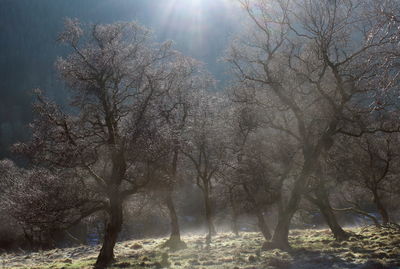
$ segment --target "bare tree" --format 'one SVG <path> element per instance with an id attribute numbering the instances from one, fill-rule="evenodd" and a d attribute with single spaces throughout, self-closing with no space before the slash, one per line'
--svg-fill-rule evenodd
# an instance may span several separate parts
<path id="1" fill-rule="evenodd" d="M 346 150 L 336 151 L 333 160 L 337 162 L 335 166 L 337 174 L 341 176 L 341 183 L 347 188 L 362 190 L 363 205 L 356 200 L 357 196 L 349 197 L 344 190 L 345 201 L 352 206 L 346 209 L 371 218 L 378 226 L 379 220 L 361 208 L 369 202 L 372 202 L 375 206 L 381 217 L 383 225 L 387 225 L 390 221 L 390 217 L 387 207 L 387 200 L 391 197 L 396 196 L 398 191 L 397 184 L 397 177 L 399 172 L 397 166 L 399 160 L 397 152 L 398 139 L 396 134 L 390 134 L 378 133 L 374 135 L 366 135 L 361 138 L 354 138 L 345 142 Z"/>
<path id="2" fill-rule="evenodd" d="M 243 193 L 237 185 L 223 178 L 220 184 L 224 187 L 220 192 L 221 196 L 220 197 L 221 202 L 225 204 L 229 204 L 230 209 L 231 213 L 231 228 L 233 233 L 238 237 L 240 228 L 238 224 L 239 215 L 245 212 L 245 208 L 243 205 L 246 200 L 243 196 Z"/>
<path id="3" fill-rule="evenodd" d="M 256 216 L 259 228 L 262 233 L 267 240 L 271 239 L 271 232 L 264 218 L 265 211 L 273 204 L 277 204 L 281 198 L 284 181 L 291 170 L 296 150 L 293 149 L 289 139 L 282 139 L 282 135 L 268 130 L 268 121 L 263 114 L 269 105 L 264 103 L 263 109 L 260 108 L 262 105 L 254 91 L 254 87 L 245 87 L 232 88 L 232 117 L 230 129 L 230 134 L 231 140 L 229 146 L 231 154 L 228 165 L 226 180 L 231 185 L 240 188 L 245 198 L 241 203 L 247 205 L 247 210 L 251 212 Z M 269 117 L 273 117 L 272 114 L 268 113 Z"/>
<path id="4" fill-rule="evenodd" d="M 7 172 L 2 175 L 2 182 L 8 182 L 9 186 L 5 192 L 4 203 L 9 213 L 21 226 L 24 231 L 26 239 L 30 242 L 32 246 L 49 247 L 54 246 L 54 235 L 75 225 L 86 217 L 103 208 L 102 200 L 96 198 L 96 193 L 94 193 L 82 183 L 81 179 L 73 171 L 61 170 L 50 170 L 38 167 L 27 169 L 19 168 L 15 165 L 6 167 L 2 164 L 2 169 L 6 168 Z"/>
<path id="5" fill-rule="evenodd" d="M 105 229 L 103 244 L 96 262 L 95 268 L 105 268 L 114 260 L 113 250 L 122 226 L 123 218 L 123 203 L 129 196 L 134 194 L 157 174 L 157 161 L 168 153 L 164 145 L 168 135 L 168 129 L 161 118 L 159 109 L 168 91 L 168 79 L 176 75 L 174 65 L 177 54 L 170 49 L 170 43 L 156 45 L 151 43 L 149 31 L 135 23 L 117 23 L 106 25 L 95 25 L 84 27 L 76 20 L 68 19 L 59 40 L 68 45 L 72 52 L 67 58 L 60 58 L 57 63 L 57 68 L 71 90 L 71 109 L 64 111 L 39 93 L 36 108 L 37 116 L 33 126 L 33 140 L 27 144 L 20 144 L 17 148 L 26 154 L 31 154 L 35 161 L 44 165 L 78 170 L 85 184 L 91 184 L 93 189 L 102 197 L 103 210 L 107 213 L 108 219 Z"/>
<path id="6" fill-rule="evenodd" d="M 165 180 L 158 180 L 158 191 L 164 199 L 164 203 L 168 210 L 171 222 L 171 232 L 169 240 L 166 241 L 164 245 L 173 249 L 179 249 L 187 246 L 181 239 L 177 212 L 174 204 L 173 197 L 175 187 L 181 183 L 186 173 L 182 163 L 181 150 L 185 141 L 183 136 L 192 108 L 192 101 L 197 91 L 205 90 L 209 85 L 211 78 L 200 63 L 188 57 L 180 56 L 176 58 L 170 77 L 166 78 L 164 84 L 167 89 L 167 94 L 163 97 L 163 101 L 159 105 L 160 117 L 164 122 L 168 129 L 168 138 L 166 142 L 169 154 L 163 159 L 164 165 L 160 163 L 160 167 L 164 167 L 162 170 L 164 174 Z"/>
<path id="7" fill-rule="evenodd" d="M 382 54 L 388 50 L 388 44 L 394 44 L 388 35 L 373 35 L 377 20 L 367 15 L 371 8 L 369 4 L 356 1 L 316 1 L 312 0 L 300 1 L 279 0 L 275 1 L 260 0 L 256 1 L 239 1 L 247 13 L 253 28 L 243 37 L 233 42 L 228 52 L 227 60 L 231 63 L 240 83 L 255 84 L 254 89 L 262 92 L 268 102 L 281 112 L 270 123 L 270 128 L 291 136 L 302 149 L 302 163 L 292 186 L 290 195 L 279 215 L 278 222 L 272 240 L 272 247 L 288 248 L 288 232 L 291 219 L 296 211 L 303 194 L 310 182 L 310 176 L 316 172 L 321 156 L 330 149 L 337 134 L 341 133 L 354 134 L 354 130 L 349 127 L 356 125 L 357 130 L 363 126 L 357 125 L 356 113 L 368 112 L 372 110 L 365 103 L 371 102 L 371 94 L 378 92 L 377 81 L 372 82 L 371 76 L 378 80 L 374 74 L 382 59 Z"/>
<path id="8" fill-rule="evenodd" d="M 187 127 L 184 135 L 186 140 L 185 145 L 182 149 L 182 153 L 186 156 L 194 169 L 193 175 L 195 179 L 196 184 L 201 190 L 203 194 L 208 233 L 206 240 L 208 244 L 213 236 L 216 232 L 213 222 L 213 208 L 211 198 L 213 183 L 217 175 L 223 168 L 223 162 L 226 155 L 225 137 L 226 133 L 224 130 L 223 99 L 206 91 L 199 91 L 192 101 L 192 109 L 187 123 Z"/>
<path id="9" fill-rule="evenodd" d="M 321 213 L 325 221 L 331 230 L 336 240 L 340 241 L 345 240 L 349 237 L 349 234 L 343 230 L 336 217 L 335 212 L 331 204 L 330 197 L 331 192 L 330 189 L 335 189 L 336 187 L 337 181 L 332 177 L 327 174 L 326 169 L 323 169 L 322 164 L 320 164 L 316 171 L 315 176 L 311 177 L 310 184 L 309 192 L 305 194 L 306 199 L 317 207 Z"/>

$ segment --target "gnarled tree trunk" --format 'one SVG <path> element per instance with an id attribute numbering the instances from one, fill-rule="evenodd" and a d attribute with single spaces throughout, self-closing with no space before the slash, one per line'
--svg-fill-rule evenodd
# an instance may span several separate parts
<path id="1" fill-rule="evenodd" d="M 185 248 L 187 247 L 185 243 L 181 240 L 180 230 L 178 221 L 178 217 L 175 208 L 174 204 L 172 199 L 171 192 L 168 192 L 165 201 L 166 204 L 168 209 L 170 218 L 171 232 L 170 237 L 164 244 L 165 247 L 169 247 L 172 250 L 176 250 L 180 249 Z"/>
<path id="2" fill-rule="evenodd" d="M 176 250 L 188 247 L 181 239 L 180 230 L 178 219 L 175 207 L 172 197 L 173 189 L 173 184 L 177 182 L 173 182 L 167 187 L 166 194 L 165 202 L 169 212 L 170 219 L 171 231 L 170 238 L 165 242 L 164 247 L 168 247 L 172 250 Z M 177 145 L 173 155 L 172 162 L 171 171 L 173 179 L 176 180 L 177 169 L 178 165 L 178 158 L 179 154 L 178 147 Z"/>
<path id="3" fill-rule="evenodd" d="M 247 200 L 251 203 L 254 208 L 255 214 L 257 218 L 257 223 L 260 230 L 266 240 L 270 240 L 272 236 L 271 235 L 269 228 L 266 223 L 264 218 L 263 213 L 259 204 L 253 196 L 249 189 L 248 185 L 246 184 L 242 184 L 243 188 L 247 196 Z"/>
<path id="4" fill-rule="evenodd" d="M 301 173 L 294 184 L 289 200 L 285 207 L 279 211 L 278 221 L 271 241 L 270 248 L 286 249 L 290 249 L 288 238 L 291 220 L 293 216 L 297 210 L 305 187 L 307 183 L 308 178 L 313 171 L 317 157 L 320 152 L 314 152 L 313 156 L 307 158 L 304 165 Z"/>
<path id="5" fill-rule="evenodd" d="M 333 212 L 332 208 L 324 203 L 319 203 L 317 205 L 324 218 L 333 234 L 336 240 L 340 241 L 345 240 L 349 237 L 349 234 L 345 232 L 337 221 L 336 217 Z"/>
<path id="6" fill-rule="evenodd" d="M 377 190 L 376 190 L 374 191 L 373 192 L 373 201 L 375 204 L 378 210 L 378 211 L 382 218 L 382 223 L 383 225 L 387 225 L 389 222 L 390 221 L 388 212 L 382 202 Z"/>
<path id="7" fill-rule="evenodd" d="M 180 235 L 180 231 L 179 227 L 178 218 L 173 201 L 170 193 L 168 193 L 165 201 L 168 209 L 171 223 L 171 229 L 170 240 L 176 240 L 180 241 L 181 240 Z"/>
<path id="8" fill-rule="evenodd" d="M 258 222 L 258 226 L 261 232 L 266 240 L 270 240 L 272 236 L 271 237 L 271 233 L 267 224 L 265 221 L 262 211 L 258 208 L 256 208 L 256 215 Z"/>
<path id="9" fill-rule="evenodd" d="M 236 235 L 234 236 L 238 236 L 239 234 L 239 227 L 237 221 L 238 223 L 238 214 L 235 212 L 233 212 L 232 215 L 232 225 L 231 223 L 232 232 Z"/>
<path id="10" fill-rule="evenodd" d="M 237 224 L 239 214 L 236 206 L 233 192 L 233 188 L 229 188 L 229 200 L 232 212 L 232 221 L 231 225 L 232 231 L 237 237 L 239 235 L 239 231 L 238 222 Z"/>
<path id="11" fill-rule="evenodd" d="M 109 217 L 104 236 L 103 244 L 99 254 L 94 268 L 99 269 L 107 268 L 107 266 L 111 264 L 114 260 L 114 252 L 113 252 L 118 236 L 118 235 L 121 230 L 123 219 L 122 201 L 118 195 L 114 193 L 110 198 Z"/>
<path id="12" fill-rule="evenodd" d="M 290 247 L 288 240 L 289 228 L 291 220 L 297 208 L 297 204 L 295 208 L 293 207 L 289 210 L 282 211 L 278 218 L 278 222 L 277 224 L 271 241 L 272 241 L 269 248 L 276 248 L 284 250 L 289 249 Z"/>
<path id="13" fill-rule="evenodd" d="M 323 192 L 316 192 L 316 198 L 310 197 L 312 196 L 307 196 L 307 199 L 311 202 L 317 206 L 323 216 L 326 223 L 327 223 L 335 238 L 335 239 L 340 241 L 345 240 L 349 237 L 349 234 L 344 231 L 338 222 L 336 217 L 330 204 L 327 193 L 325 191 Z"/>
<path id="14" fill-rule="evenodd" d="M 206 243 L 210 243 L 211 241 L 211 237 L 216 234 L 215 226 L 214 225 L 212 219 L 212 207 L 208 189 L 205 189 L 203 193 L 204 193 L 205 211 L 207 226 L 208 230 L 208 234 L 206 238 Z"/>

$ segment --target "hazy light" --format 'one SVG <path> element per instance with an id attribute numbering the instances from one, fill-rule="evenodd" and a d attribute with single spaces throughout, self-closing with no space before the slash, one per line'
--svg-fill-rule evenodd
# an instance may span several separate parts
<path id="1" fill-rule="evenodd" d="M 233 0 L 162 0 L 159 12 L 159 22 L 164 30 L 167 37 L 171 32 L 173 36 L 184 39 L 190 42 L 190 47 L 201 47 L 204 40 L 204 35 L 210 27 L 216 27 L 215 22 L 220 17 L 222 21 L 224 17 L 228 16 L 231 10 L 237 1 Z"/>

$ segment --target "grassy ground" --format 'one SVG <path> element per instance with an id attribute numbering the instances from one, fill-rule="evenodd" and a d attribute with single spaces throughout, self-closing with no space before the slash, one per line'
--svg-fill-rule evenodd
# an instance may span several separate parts
<path id="1" fill-rule="evenodd" d="M 392 228 L 384 228 L 380 229 L 369 227 L 365 228 L 351 229 L 352 235 L 347 242 L 337 243 L 328 230 L 292 230 L 290 236 L 290 242 L 293 247 L 292 251 L 286 252 L 277 250 L 263 251 L 261 247 L 264 241 L 259 233 L 244 233 L 237 237 L 230 234 L 218 234 L 209 247 L 204 244 L 204 236 L 190 235 L 182 237 L 188 245 L 188 249 L 172 252 L 160 247 L 166 238 L 128 241 L 118 243 L 115 250 L 117 261 L 111 268 L 152 268 L 203 269 L 234 269 L 313 268 L 361 268 L 365 269 L 400 268 L 400 231 Z M 0 268 L 28 268 L 44 269 L 55 268 L 59 269 L 90 268 L 95 260 L 99 247 L 80 246 L 75 248 L 59 249 L 34 253 L 6 254 L 0 255 Z"/>

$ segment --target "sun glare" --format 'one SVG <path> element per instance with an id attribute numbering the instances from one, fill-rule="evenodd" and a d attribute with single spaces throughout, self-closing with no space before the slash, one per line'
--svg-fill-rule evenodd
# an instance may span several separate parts
<path id="1" fill-rule="evenodd" d="M 235 0 L 164 0 L 160 10 L 160 22 L 165 31 L 165 34 L 173 32 L 173 36 L 182 37 L 190 40 L 191 46 L 198 46 L 204 41 L 204 34 L 209 27 L 214 27 L 210 23 L 210 18 L 218 21 L 218 17 L 228 14 L 230 9 L 233 7 Z"/>

